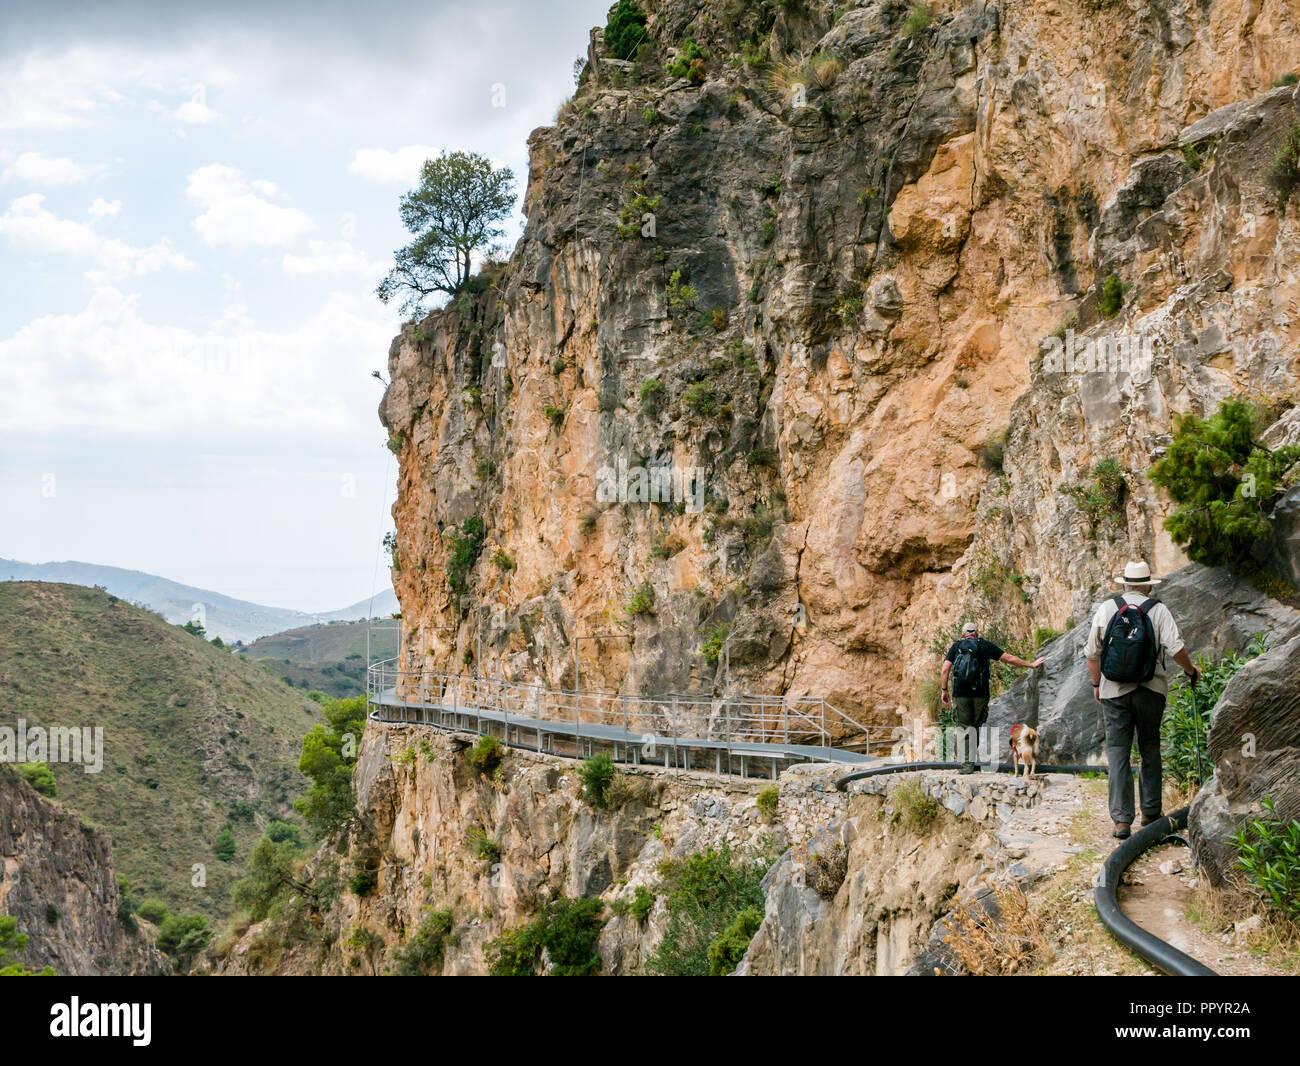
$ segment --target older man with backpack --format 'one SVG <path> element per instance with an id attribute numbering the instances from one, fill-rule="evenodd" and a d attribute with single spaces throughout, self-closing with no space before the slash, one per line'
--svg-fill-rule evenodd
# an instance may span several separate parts
<path id="1" fill-rule="evenodd" d="M 1096 700 L 1101 706 L 1105 722 L 1110 815 L 1114 824 L 1114 838 L 1129 838 L 1134 814 L 1134 795 L 1130 759 L 1135 733 L 1140 755 L 1138 791 L 1144 826 L 1162 817 L 1162 775 L 1160 729 L 1169 683 L 1166 660 L 1171 657 L 1190 678 L 1194 687 L 1201 674 L 1190 658 L 1170 609 L 1151 594 L 1156 583 L 1146 562 L 1128 562 L 1122 575 L 1113 580 L 1122 587 L 1121 593 L 1097 606 L 1084 650 Z"/>
<path id="2" fill-rule="evenodd" d="M 975 769 L 971 746 L 977 743 L 978 730 L 987 720 L 990 692 L 990 664 L 995 660 L 1020 668 L 1037 669 L 1045 661 L 1042 657 L 1031 663 L 1019 658 L 980 636 L 974 622 L 963 624 L 961 638 L 950 646 L 944 661 L 941 674 L 942 702 L 946 707 L 955 699 L 954 722 L 965 734 L 958 744 L 963 750 L 962 774 L 972 774 Z M 951 698 L 949 691 L 950 679 L 952 687 Z"/>

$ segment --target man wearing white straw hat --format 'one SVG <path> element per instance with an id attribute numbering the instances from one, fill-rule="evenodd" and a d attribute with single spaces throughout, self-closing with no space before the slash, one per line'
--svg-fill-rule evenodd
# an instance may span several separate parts
<path id="1" fill-rule="evenodd" d="M 1116 839 L 1129 838 L 1134 814 L 1134 795 L 1130 759 L 1135 733 L 1141 758 L 1138 787 L 1143 826 L 1157 820 L 1162 814 L 1162 779 L 1160 726 L 1169 685 L 1167 659 L 1172 658 L 1196 684 L 1200 673 L 1186 650 L 1177 625 L 1168 607 L 1150 594 L 1158 583 L 1145 561 L 1127 562 L 1123 574 L 1113 579 L 1122 589 L 1121 593 L 1099 605 L 1093 617 L 1085 650 L 1095 700 L 1101 704 L 1105 723 L 1110 813 Z"/>

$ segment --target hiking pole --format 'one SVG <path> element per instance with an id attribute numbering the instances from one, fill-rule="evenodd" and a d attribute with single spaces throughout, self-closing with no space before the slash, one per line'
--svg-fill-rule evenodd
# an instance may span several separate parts
<path id="1" fill-rule="evenodd" d="M 1205 784 L 1205 777 L 1202 758 L 1202 724 L 1200 712 L 1201 695 L 1197 686 L 1201 672 L 1197 667 L 1197 672 L 1191 681 L 1193 714 L 1196 725 L 1196 752 L 1198 776 L 1198 787 Z M 1208 736 L 1205 740 L 1208 744 Z"/>

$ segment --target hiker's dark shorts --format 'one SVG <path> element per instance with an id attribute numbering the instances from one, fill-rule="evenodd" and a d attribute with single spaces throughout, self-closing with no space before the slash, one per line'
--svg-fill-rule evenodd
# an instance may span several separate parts
<path id="1" fill-rule="evenodd" d="M 982 727 L 986 722 L 988 714 L 989 698 L 981 697 L 954 696 L 953 700 L 955 724 L 962 727 Z"/>

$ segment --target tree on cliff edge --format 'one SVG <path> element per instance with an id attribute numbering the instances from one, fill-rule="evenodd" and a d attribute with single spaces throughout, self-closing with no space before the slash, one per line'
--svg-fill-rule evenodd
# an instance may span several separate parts
<path id="1" fill-rule="evenodd" d="M 500 224 L 511 211 L 514 201 L 514 176 L 509 168 L 494 169 L 488 159 L 476 154 L 457 151 L 424 162 L 419 187 L 401 197 L 400 212 L 403 224 L 416 238 L 395 253 L 396 265 L 377 287 L 376 294 L 385 303 L 400 295 L 402 314 L 420 314 L 426 300 L 440 293 L 455 297 L 469 280 L 473 254 L 485 252 L 504 232 Z"/>

